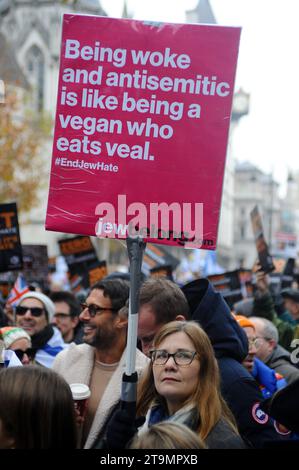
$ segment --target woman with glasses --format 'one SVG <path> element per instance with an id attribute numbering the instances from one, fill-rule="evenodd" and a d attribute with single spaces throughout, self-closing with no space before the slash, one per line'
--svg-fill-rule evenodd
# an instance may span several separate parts
<path id="1" fill-rule="evenodd" d="M 137 412 L 140 416 L 146 414 L 146 421 L 140 432 L 155 424 L 165 420 L 183 423 L 196 432 L 208 448 L 246 448 L 244 442 L 239 435 L 233 417 L 221 395 L 219 387 L 219 372 L 212 346 L 208 337 L 196 322 L 188 322 L 174 321 L 163 326 L 156 335 L 151 353 L 151 363 L 140 384 L 138 393 Z"/>

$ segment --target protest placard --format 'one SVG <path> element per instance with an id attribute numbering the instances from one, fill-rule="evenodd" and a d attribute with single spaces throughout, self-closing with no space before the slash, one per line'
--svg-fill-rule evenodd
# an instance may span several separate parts
<path id="1" fill-rule="evenodd" d="M 262 219 L 257 206 L 256 205 L 250 213 L 252 227 L 257 250 L 259 260 L 262 270 L 267 273 L 272 272 L 275 268 L 271 254 L 269 252 L 267 243 L 265 239 L 263 230 Z"/>
<path id="2" fill-rule="evenodd" d="M 173 281 L 173 269 L 171 265 L 160 265 L 156 267 L 155 267 L 150 270 L 150 277 L 153 278 L 166 278 L 169 280 Z"/>
<path id="3" fill-rule="evenodd" d="M 227 272 L 220 274 L 210 275 L 206 277 L 212 284 L 216 292 L 220 292 L 230 307 L 232 308 L 233 304 L 243 299 L 244 296 L 240 276 L 240 270 L 236 270 Z"/>
<path id="4" fill-rule="evenodd" d="M 17 207 L 16 203 L 8 203 L 6 204 L 0 204 L 0 272 L 19 270 L 23 268 L 22 251 L 19 230 Z"/>
<path id="5" fill-rule="evenodd" d="M 64 257 L 69 269 L 69 279 L 71 288 L 73 292 L 78 292 L 82 290 L 90 288 L 94 283 L 100 280 L 108 274 L 107 271 L 106 261 L 99 261 L 93 245 L 89 237 L 85 236 L 78 236 L 72 238 L 60 240 L 59 241 L 60 252 Z"/>
<path id="6" fill-rule="evenodd" d="M 9 282 L 0 280 L 0 302 L 2 302 L 4 303 L 9 294 L 10 288 Z"/>
<path id="7" fill-rule="evenodd" d="M 215 249 L 220 209 L 223 178 L 240 33 L 240 28 L 213 25 L 165 24 L 90 16 L 64 15 L 56 116 L 46 229 L 107 238 L 125 238 L 139 235 L 143 240 L 172 245 Z"/>
<path id="8" fill-rule="evenodd" d="M 279 232 L 275 232 L 274 237 L 272 251 L 273 256 L 282 258 L 286 259 L 291 258 L 296 258 L 298 250 L 298 242 L 296 233 Z"/>
<path id="9" fill-rule="evenodd" d="M 22 272 L 28 284 L 31 284 L 35 282 L 44 290 L 48 288 L 48 276 L 49 270 L 47 245 L 22 245 L 23 253 L 23 268 Z"/>
<path id="10" fill-rule="evenodd" d="M 295 258 L 289 258 L 285 261 L 285 265 L 282 273 L 281 274 L 281 289 L 291 288 L 295 279 Z"/>
<path id="11" fill-rule="evenodd" d="M 179 263 L 179 259 L 173 256 L 166 248 L 150 243 L 148 243 L 145 249 L 145 252 L 143 258 L 142 268 L 142 272 L 147 276 L 154 273 L 157 268 L 156 273 L 158 272 L 158 268 L 161 268 L 169 266 L 169 268 L 171 271 L 175 270 Z"/>

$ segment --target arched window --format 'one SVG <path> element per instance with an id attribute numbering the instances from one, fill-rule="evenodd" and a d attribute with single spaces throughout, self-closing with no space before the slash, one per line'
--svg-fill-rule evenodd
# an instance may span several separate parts
<path id="1" fill-rule="evenodd" d="M 27 51 L 26 57 L 26 61 L 27 75 L 31 84 L 33 88 L 33 101 L 35 110 L 40 111 L 43 109 L 44 101 L 44 78 L 45 68 L 44 57 L 42 52 L 38 46 L 34 45 Z"/>

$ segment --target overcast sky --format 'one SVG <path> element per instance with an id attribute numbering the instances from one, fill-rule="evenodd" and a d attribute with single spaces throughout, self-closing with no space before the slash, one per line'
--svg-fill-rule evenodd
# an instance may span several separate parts
<path id="1" fill-rule="evenodd" d="M 299 170 L 299 29 L 298 25 L 299 13 L 299 0 L 210 0 L 218 24 L 223 25 L 241 26 L 242 30 L 236 81 L 236 89 L 241 87 L 250 94 L 250 113 L 240 121 L 234 137 L 234 154 L 241 161 L 248 160 L 269 172 L 273 171 L 275 177 L 280 183 L 284 183 L 289 168 Z M 128 0 L 127 4 L 135 19 L 149 19 L 173 22 L 185 22 L 185 10 L 192 8 L 197 4 L 197 0 Z M 101 3 L 110 16 L 121 16 L 123 0 L 102 0 Z"/>

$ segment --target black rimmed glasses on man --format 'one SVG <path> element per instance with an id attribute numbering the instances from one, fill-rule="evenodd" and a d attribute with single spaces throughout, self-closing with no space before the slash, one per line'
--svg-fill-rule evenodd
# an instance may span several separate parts
<path id="1" fill-rule="evenodd" d="M 86 309 L 88 309 L 89 314 L 92 318 L 99 314 L 103 313 L 104 311 L 108 311 L 117 312 L 118 310 L 113 308 L 105 307 L 101 307 L 97 305 L 93 304 L 87 305 L 89 304 L 83 303 L 81 303 L 81 305 L 82 311 Z"/>

